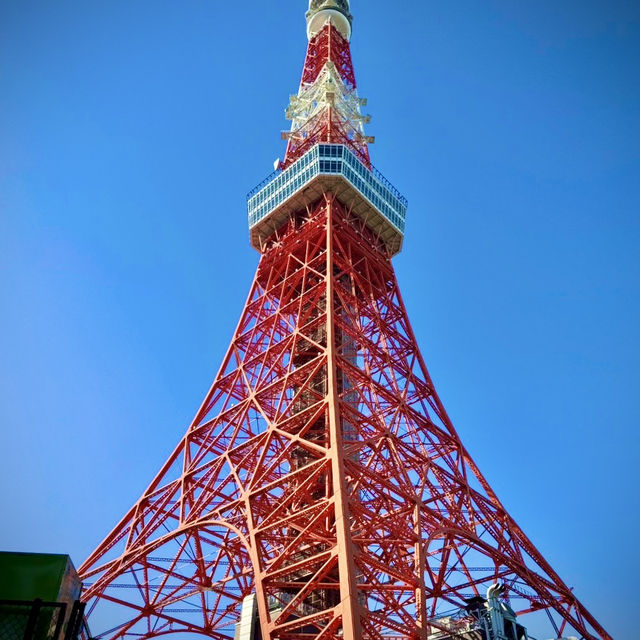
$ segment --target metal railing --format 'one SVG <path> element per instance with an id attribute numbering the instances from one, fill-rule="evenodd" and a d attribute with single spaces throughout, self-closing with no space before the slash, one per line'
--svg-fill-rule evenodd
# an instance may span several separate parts
<path id="1" fill-rule="evenodd" d="M 80 638 L 89 639 L 90 635 L 84 615 L 85 604 L 79 601 L 74 602 L 68 616 L 69 604 L 62 602 L 49 602 L 38 599 L 32 601 L 12 600 L 0 600 L 0 640 L 76 640 Z"/>
<path id="2" fill-rule="evenodd" d="M 371 167 L 371 171 L 376 178 L 390 191 L 391 191 L 396 198 L 406 207 L 408 207 L 408 202 L 407 198 L 400 193 L 397 188 L 392 185 L 389 181 L 376 167 L 372 165 Z"/>
<path id="3" fill-rule="evenodd" d="M 320 175 L 340 175 L 392 225 L 400 234 L 404 233 L 407 199 L 374 167 L 370 169 L 363 164 L 346 145 L 319 143 L 284 171 L 274 171 L 247 195 L 249 227 L 253 227 L 270 216 L 272 212 L 297 193 L 304 190 L 307 184 Z"/>
<path id="4" fill-rule="evenodd" d="M 407 198 L 401 194 L 398 190 L 374 165 L 371 165 L 371 173 L 406 207 L 409 204 Z M 276 177 L 283 171 L 278 168 L 273 171 L 251 190 L 247 194 L 246 198 L 248 200 L 259 192 Z M 318 143 L 329 147 L 330 143 Z"/>
<path id="5" fill-rule="evenodd" d="M 252 189 L 248 192 L 246 198 L 248 200 L 260 191 L 264 187 L 272 181 L 276 176 L 282 172 L 280 169 L 277 169 L 272 172 L 257 185 Z"/>

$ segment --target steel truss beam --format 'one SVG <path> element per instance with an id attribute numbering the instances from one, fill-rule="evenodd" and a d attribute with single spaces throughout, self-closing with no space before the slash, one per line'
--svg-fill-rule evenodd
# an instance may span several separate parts
<path id="1" fill-rule="evenodd" d="M 442 626 L 434 619 L 444 610 L 460 606 L 499 579 L 521 612 L 547 610 L 555 617 L 559 633 L 606 640 L 609 636 L 544 559 L 505 510 L 464 447 L 438 397 L 415 340 L 388 254 L 366 226 L 327 193 L 315 206 L 292 217 L 264 251 L 241 318 L 219 372 L 192 424 L 149 488 L 80 569 L 93 618 L 116 619 L 117 626 L 98 637 L 143 639 L 176 632 L 195 632 L 220 640 L 232 637 L 244 597 L 256 592 L 263 640 L 425 639 Z"/>

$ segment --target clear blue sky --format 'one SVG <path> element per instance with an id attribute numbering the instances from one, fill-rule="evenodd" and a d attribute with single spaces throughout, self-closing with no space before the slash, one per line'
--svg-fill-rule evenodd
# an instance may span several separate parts
<path id="1" fill-rule="evenodd" d="M 297 87 L 305 49 L 304 0 L 248 2 L 141 0 L 0 0 L 0 487 L 0 549 L 68 552 L 79 565 L 139 495 L 183 433 L 214 376 L 239 316 L 259 256 L 248 245 L 244 194 L 270 171 L 275 157 L 283 154 L 284 106 Z M 361 94 L 369 99 L 374 162 L 410 200 L 404 251 L 394 263 L 420 345 L 441 396 L 467 446 L 509 510 L 558 571 L 617 640 L 637 638 L 638 530 L 640 315 L 640 3 L 620 0 L 454 1 L 354 1 L 354 57 Z"/>

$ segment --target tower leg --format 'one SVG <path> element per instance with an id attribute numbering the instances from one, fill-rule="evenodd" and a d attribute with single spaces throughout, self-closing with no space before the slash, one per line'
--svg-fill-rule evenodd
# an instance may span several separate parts
<path id="1" fill-rule="evenodd" d="M 470 599 L 484 597 L 488 587 L 499 581 L 519 614 L 547 610 L 557 616 L 559 632 L 592 640 L 611 639 L 560 579 L 500 503 L 464 447 L 438 397 L 418 349 L 385 244 L 362 221 L 328 193 L 307 210 L 295 213 L 264 250 L 251 291 L 222 367 L 196 418 L 161 472 L 133 508 L 80 569 L 92 619 L 109 620 L 99 638 L 141 640 L 178 632 L 192 632 L 219 640 L 231 640 L 248 598 L 254 593 L 263 640 L 423 640 L 444 626 L 439 616 L 444 610 L 464 611 Z"/>

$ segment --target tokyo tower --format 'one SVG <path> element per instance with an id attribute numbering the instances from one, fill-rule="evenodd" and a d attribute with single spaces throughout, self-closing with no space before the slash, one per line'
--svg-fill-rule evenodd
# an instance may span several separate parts
<path id="1" fill-rule="evenodd" d="M 352 18 L 348 0 L 311 0 L 306 16 L 308 47 L 299 90 L 286 111 L 291 124 L 284 161 L 248 197 L 250 241 L 261 257 L 249 295 L 219 373 L 190 426 L 149 487 L 80 568 L 91 625 L 100 639 L 144 639 L 171 634 L 195 634 L 221 640 L 450 640 L 527 640 L 527 621 L 545 619 L 553 638 L 610 639 L 608 635 L 508 514 L 466 450 L 436 392 L 412 332 L 391 261 L 402 247 L 407 201 L 371 164 L 362 108 L 367 102 L 358 96 L 350 49 Z"/>

